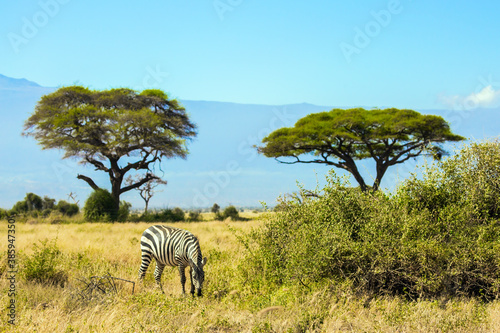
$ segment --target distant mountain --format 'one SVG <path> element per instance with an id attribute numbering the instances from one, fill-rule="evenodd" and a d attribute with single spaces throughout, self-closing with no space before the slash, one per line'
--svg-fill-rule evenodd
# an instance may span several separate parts
<path id="1" fill-rule="evenodd" d="M 31 88 L 36 87 L 34 88 L 42 87 L 36 83 L 23 78 L 21 79 L 17 79 L 8 77 L 1 74 L 0 75 L 0 90 L 9 90 L 27 88 Z"/>
<path id="2" fill-rule="evenodd" d="M 215 202 L 223 207 L 229 204 L 240 206 L 260 206 L 260 200 L 272 205 L 280 194 L 289 193 L 297 190 L 296 181 L 310 189 L 325 183 L 324 176 L 330 168 L 322 165 L 284 165 L 258 154 L 253 146 L 260 144 L 262 138 L 277 128 L 294 125 L 297 120 L 310 113 L 330 110 L 332 106 L 318 106 L 306 103 L 276 106 L 206 101 L 181 100 L 191 118 L 198 125 L 198 135 L 188 145 L 190 153 L 186 159 L 165 160 L 154 172 L 168 181 L 168 185 L 151 200 L 151 207 L 211 207 Z M 38 100 L 45 94 L 52 92 L 56 88 L 46 88 L 25 79 L 13 79 L 0 74 L 0 157 L 0 207 L 9 208 L 29 192 L 65 200 L 70 192 L 76 193 L 81 206 L 92 189 L 85 183 L 75 177 L 79 173 L 92 177 L 99 186 L 109 188 L 109 181 L 104 173 L 94 171 L 92 167 L 80 165 L 77 160 L 62 160 L 62 151 L 44 150 L 31 138 L 22 137 L 23 123 L 33 111 Z M 497 137 L 500 133 L 500 109 L 479 110 L 416 110 L 423 113 L 440 115 L 450 122 L 453 131 L 469 138 L 478 139 Z M 381 187 L 392 188 L 397 181 L 406 178 L 409 173 L 415 171 L 415 165 L 421 158 L 389 169 Z M 122 199 L 131 202 L 135 208 L 143 208 L 143 202 L 135 190 L 124 194 Z M 370 161 L 364 161 L 359 168 L 368 182 L 374 177 L 374 168 Z"/>

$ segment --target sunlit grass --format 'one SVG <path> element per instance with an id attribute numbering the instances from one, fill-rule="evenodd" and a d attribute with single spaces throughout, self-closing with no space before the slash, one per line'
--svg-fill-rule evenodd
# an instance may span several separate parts
<path id="1" fill-rule="evenodd" d="M 342 331 L 365 332 L 494 332 L 500 330 L 500 302 L 482 303 L 473 299 L 407 301 L 397 297 L 383 297 L 375 298 L 357 294 L 339 286 L 331 285 L 309 286 L 310 290 L 299 284 L 265 292 L 252 289 L 239 274 L 238 266 L 244 264 L 245 248 L 239 243 L 231 229 L 247 232 L 263 223 L 258 220 L 244 222 L 220 222 L 178 223 L 173 225 L 189 230 L 199 237 L 203 254 L 210 258 L 206 268 L 206 280 L 203 298 L 182 297 L 177 268 L 166 268 L 163 278 L 165 294 L 158 293 L 152 277 L 154 267 L 149 267 L 144 284 L 136 284 L 134 295 L 130 283 L 118 282 L 118 295 L 111 295 L 84 302 L 74 296 L 82 285 L 78 279 L 107 274 L 136 282 L 140 261 L 139 241 L 142 233 L 150 224 L 145 223 L 43 224 L 16 223 L 16 247 L 21 268 L 25 258 L 33 253 L 33 244 L 45 239 L 55 239 L 64 259 L 61 268 L 69 275 L 69 283 L 63 288 L 26 282 L 19 274 L 17 278 L 17 325 L 14 331 L 23 332 L 272 332 L 333 332 Z M 0 284 L 3 310 L 8 303 L 8 282 L 4 277 Z M 10 328 L 4 315 L 0 331 Z M 6 221 L 1 221 L 0 226 L 3 235 L 7 234 Z M 7 246 L 6 236 L 0 247 L 5 254 Z"/>

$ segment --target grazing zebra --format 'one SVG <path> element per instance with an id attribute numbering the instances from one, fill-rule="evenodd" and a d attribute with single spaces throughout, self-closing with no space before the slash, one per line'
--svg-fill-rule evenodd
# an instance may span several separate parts
<path id="1" fill-rule="evenodd" d="M 153 258 L 156 260 L 156 268 L 154 274 L 156 282 L 162 291 L 161 277 L 163 270 L 166 265 L 173 266 L 178 266 L 183 294 L 185 294 L 185 284 L 186 280 L 185 271 L 185 267 L 190 267 L 191 292 L 194 296 L 195 288 L 199 297 L 202 293 L 202 286 L 204 279 L 204 272 L 203 268 L 207 261 L 206 257 L 202 259 L 202 255 L 198 239 L 189 231 L 167 226 L 156 225 L 149 228 L 144 231 L 141 238 L 142 263 L 139 272 L 139 280 L 143 279 L 147 269 Z"/>

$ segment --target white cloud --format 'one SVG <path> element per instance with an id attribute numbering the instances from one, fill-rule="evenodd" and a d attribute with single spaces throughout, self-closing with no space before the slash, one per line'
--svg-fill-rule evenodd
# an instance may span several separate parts
<path id="1" fill-rule="evenodd" d="M 500 90 L 495 90 L 492 85 L 488 85 L 482 89 L 477 92 L 474 92 L 466 96 L 460 95 L 440 95 L 437 100 L 442 104 L 453 109 L 473 109 L 481 107 L 485 108 L 498 106 L 500 103 Z"/>

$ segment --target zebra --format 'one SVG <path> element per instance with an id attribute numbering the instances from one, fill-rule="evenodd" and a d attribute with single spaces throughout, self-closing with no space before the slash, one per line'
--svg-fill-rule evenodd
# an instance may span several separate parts
<path id="1" fill-rule="evenodd" d="M 185 272 L 185 268 L 189 266 L 190 270 L 191 290 L 190 292 L 193 296 L 196 288 L 198 297 L 202 295 L 202 287 L 204 280 L 204 272 L 203 268 L 207 262 L 207 257 L 202 259 L 202 255 L 198 239 L 191 232 L 168 226 L 156 225 L 150 227 L 143 232 L 141 239 L 142 262 L 139 271 L 139 280 L 143 280 L 147 269 L 154 257 L 156 261 L 156 268 L 154 274 L 156 282 L 162 292 L 161 275 L 166 265 L 178 267 L 179 271 L 182 288 L 182 293 L 185 294 L 185 285 L 186 279 Z"/>

